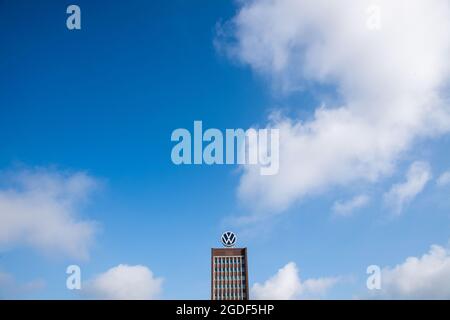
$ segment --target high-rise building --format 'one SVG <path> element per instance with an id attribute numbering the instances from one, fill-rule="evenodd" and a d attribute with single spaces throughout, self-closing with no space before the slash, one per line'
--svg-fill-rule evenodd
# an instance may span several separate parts
<path id="1" fill-rule="evenodd" d="M 233 248 L 236 238 L 234 234 L 230 232 L 227 232 L 222 235 L 222 243 L 228 248 L 212 248 L 211 255 L 211 300 L 249 300 L 248 275 L 247 248 Z"/>

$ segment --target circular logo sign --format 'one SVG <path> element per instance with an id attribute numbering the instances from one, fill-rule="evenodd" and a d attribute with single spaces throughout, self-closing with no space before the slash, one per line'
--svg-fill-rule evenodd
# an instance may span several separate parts
<path id="1" fill-rule="evenodd" d="M 237 237 L 236 236 L 233 232 L 229 231 L 222 233 L 221 240 L 222 244 L 226 247 L 231 247 L 235 245 Z"/>

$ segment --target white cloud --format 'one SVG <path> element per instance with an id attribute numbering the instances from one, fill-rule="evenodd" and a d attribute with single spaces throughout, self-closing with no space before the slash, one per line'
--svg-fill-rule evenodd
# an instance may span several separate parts
<path id="1" fill-rule="evenodd" d="M 335 202 L 332 209 L 338 215 L 344 216 L 348 216 L 356 210 L 361 208 L 365 206 L 369 203 L 370 198 L 366 195 L 358 195 L 347 201 L 339 201 Z"/>
<path id="2" fill-rule="evenodd" d="M 54 170 L 39 169 L 27 170 L 23 169 L 16 172 L 3 173 L 0 178 L 0 248 L 4 250 L 16 246 L 27 246 L 48 254 L 61 254 L 73 258 L 84 259 L 88 257 L 95 230 L 95 222 L 83 220 L 78 217 L 79 206 L 86 200 L 98 184 L 96 180 L 83 172 L 69 173 L 58 172 Z"/>
<path id="3" fill-rule="evenodd" d="M 431 178 L 431 172 L 430 168 L 428 164 L 423 162 L 414 162 L 410 167 L 406 175 L 406 180 L 402 183 L 397 184 L 393 185 L 389 191 L 384 195 L 384 199 L 387 204 L 394 209 L 395 214 L 400 214 L 404 207 L 404 205 L 409 203 L 421 192 L 422 192 L 428 182 Z"/>
<path id="4" fill-rule="evenodd" d="M 306 90 L 312 87 L 324 86 L 334 89 L 335 99 L 321 103 L 310 120 L 274 116 L 269 120 L 268 127 L 280 128 L 280 169 L 278 175 L 261 177 L 256 167 L 245 167 L 238 191 L 240 198 L 255 210 L 282 211 L 299 199 L 322 192 L 333 186 L 341 187 L 359 181 L 372 183 L 392 173 L 398 160 L 420 138 L 428 138 L 447 133 L 450 129 L 450 115 L 448 102 L 442 93 L 450 74 L 450 9 L 448 0 L 376 1 L 356 0 L 328 1 L 324 0 L 255 0 L 239 2 L 241 7 L 237 15 L 219 31 L 219 36 L 230 36 L 219 39 L 219 43 L 228 53 L 260 74 L 269 78 L 275 86 L 288 93 L 294 90 Z M 381 12 L 381 30 L 367 29 L 367 8 L 373 4 L 379 5 Z"/>
<path id="5" fill-rule="evenodd" d="M 442 173 L 437 180 L 437 182 L 436 182 L 438 186 L 443 187 L 449 185 L 450 185 L 450 171 L 445 171 L 447 172 Z"/>
<path id="6" fill-rule="evenodd" d="M 375 294 L 379 297 L 389 299 L 450 299 L 450 250 L 437 245 L 432 245 L 429 252 L 420 257 L 409 257 L 403 263 L 398 265 L 393 268 L 386 268 L 382 270 L 381 287 L 381 291 Z"/>
<path id="7" fill-rule="evenodd" d="M 84 293 L 95 299 L 134 300 L 145 300 L 157 298 L 161 292 L 163 279 L 154 277 L 153 272 L 146 267 L 141 265 L 132 266 L 120 264 L 95 277 L 94 279 L 87 282 L 83 287 Z"/>
<path id="8" fill-rule="evenodd" d="M 262 284 L 256 283 L 253 286 L 251 290 L 251 298 L 259 300 L 269 299 L 280 300 L 285 300 L 305 298 L 315 297 L 324 295 L 327 291 L 339 281 L 339 278 L 328 278 L 308 279 L 302 282 L 299 276 L 299 272 L 295 263 L 289 262 L 272 277 Z"/>

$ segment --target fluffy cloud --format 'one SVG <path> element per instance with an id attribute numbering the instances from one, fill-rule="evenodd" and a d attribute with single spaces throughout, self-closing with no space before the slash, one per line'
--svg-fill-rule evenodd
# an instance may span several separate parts
<path id="1" fill-rule="evenodd" d="M 389 299 L 450 299 L 450 253 L 449 249 L 436 245 L 432 245 L 429 252 L 420 257 L 409 257 L 403 263 L 398 265 L 393 268 L 386 268 L 382 270 L 381 290 L 376 296 Z"/>
<path id="2" fill-rule="evenodd" d="M 450 171 L 445 171 L 447 172 L 442 173 L 439 177 L 436 182 L 438 186 L 442 187 L 446 186 L 450 184 Z"/>
<path id="3" fill-rule="evenodd" d="M 431 173 L 429 165 L 427 163 L 419 162 L 414 162 L 410 167 L 408 171 L 406 176 L 406 180 L 402 183 L 396 184 L 391 187 L 390 191 L 385 194 L 384 199 L 387 204 L 392 207 L 395 213 L 399 214 L 402 212 L 404 205 L 412 201 L 425 187 L 427 183 L 431 178 Z"/>
<path id="4" fill-rule="evenodd" d="M 88 281 L 83 287 L 83 291 L 90 297 L 97 299 L 113 299 L 118 300 L 122 299 L 137 300 L 143 300 L 154 299 L 158 297 L 161 291 L 162 282 L 162 278 L 155 278 L 151 270 L 146 267 L 141 265 L 132 266 L 120 264 L 99 275 L 92 280 Z"/>
<path id="5" fill-rule="evenodd" d="M 359 195 L 347 201 L 339 201 L 335 202 L 332 209 L 337 215 L 346 216 L 350 215 L 353 211 L 361 208 L 365 206 L 369 203 L 370 199 L 367 195 Z"/>
<path id="6" fill-rule="evenodd" d="M 95 222 L 83 220 L 78 217 L 79 206 L 86 200 L 98 184 L 96 180 L 83 172 L 70 173 L 58 172 L 54 170 L 39 169 L 25 170 L 2 173 L 0 177 L 0 248 L 7 249 L 16 246 L 26 246 L 31 247 L 47 254 L 51 253 L 64 255 L 73 258 L 84 259 L 88 257 L 95 230 Z"/>
<path id="7" fill-rule="evenodd" d="M 255 283 L 251 290 L 251 298 L 262 300 L 267 299 L 284 300 L 297 299 L 307 297 L 312 297 L 324 295 L 339 279 L 337 278 L 328 278 L 308 279 L 302 282 L 299 276 L 299 272 L 295 263 L 291 262 L 280 269 L 278 271 L 275 275 L 266 281 L 263 284 Z"/>
<path id="8" fill-rule="evenodd" d="M 444 134 L 450 130 L 450 110 L 442 89 L 448 84 L 450 70 L 448 60 L 450 53 L 450 9 L 448 0 L 376 1 L 356 0 L 330 1 L 322 0 L 254 0 L 239 2 L 241 7 L 236 16 L 219 30 L 219 45 L 230 55 L 272 81 L 273 85 L 286 93 L 297 90 L 325 88 L 328 95 L 317 108 L 310 119 L 300 119 L 277 115 L 270 118 L 267 127 L 280 128 L 280 174 L 273 176 L 260 176 L 258 167 L 245 167 L 238 191 L 241 199 L 258 209 L 280 212 L 305 196 L 320 193 L 331 187 L 340 187 L 356 182 L 374 182 L 392 173 L 400 156 L 412 148 L 415 141 Z M 380 29 L 369 26 L 374 11 L 367 8 L 377 5 L 380 13 Z M 334 93 L 329 95 L 330 87 Z"/>

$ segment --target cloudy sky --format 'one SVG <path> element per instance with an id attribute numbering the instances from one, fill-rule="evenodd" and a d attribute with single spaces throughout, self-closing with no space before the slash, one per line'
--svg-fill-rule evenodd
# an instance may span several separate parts
<path id="1" fill-rule="evenodd" d="M 450 3 L 446 0 L 344 0 L 136 1 L 76 1 L 81 10 L 81 30 L 67 30 L 67 1 L 34 1 L 0 1 L 0 252 L 0 298 L 210 299 L 210 248 L 219 246 L 220 233 L 229 229 L 238 233 L 238 245 L 248 247 L 251 299 L 366 298 L 450 298 Z M 195 120 L 202 120 L 204 128 L 271 128 L 280 129 L 280 167 L 277 175 L 263 176 L 257 166 L 217 165 L 175 165 L 171 160 L 171 133 L 178 128 L 192 129 Z M 67 290 L 67 266 L 80 266 L 82 290 Z M 367 267 L 373 264 L 381 269 L 381 290 L 367 290 Z"/>

